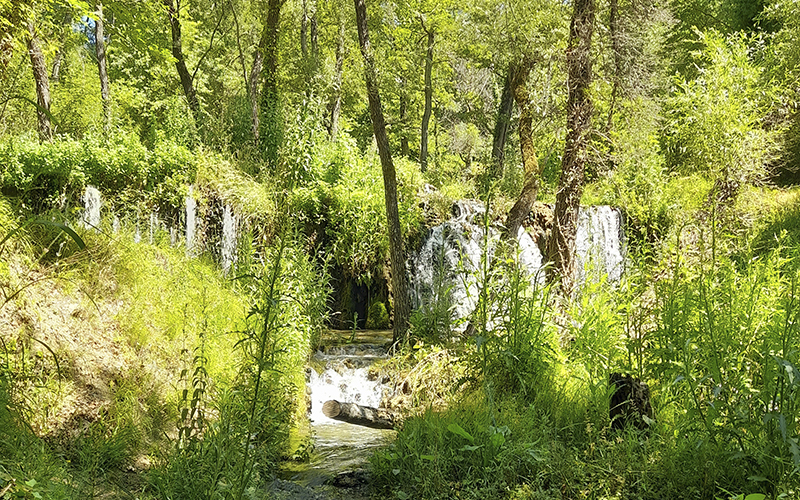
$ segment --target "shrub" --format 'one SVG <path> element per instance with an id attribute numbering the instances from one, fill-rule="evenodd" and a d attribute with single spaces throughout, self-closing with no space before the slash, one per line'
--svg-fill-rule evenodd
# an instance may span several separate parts
<path id="1" fill-rule="evenodd" d="M 389 316 L 385 304 L 379 301 L 375 301 L 370 307 L 367 314 L 366 325 L 366 329 L 385 329 L 389 328 Z"/>

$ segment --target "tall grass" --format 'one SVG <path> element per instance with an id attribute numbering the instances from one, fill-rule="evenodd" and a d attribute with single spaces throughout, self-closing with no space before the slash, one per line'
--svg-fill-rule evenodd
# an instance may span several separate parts
<path id="1" fill-rule="evenodd" d="M 743 259 L 729 259 L 720 251 L 698 252 L 690 263 L 676 258 L 667 269 L 634 269 L 622 284 L 615 287 L 603 282 L 585 285 L 575 302 L 567 305 L 548 297 L 546 291 L 521 286 L 513 273 L 505 275 L 504 286 L 485 296 L 488 310 L 501 321 L 487 322 L 479 348 L 466 348 L 462 362 L 492 388 L 492 399 L 475 393 L 439 413 L 430 412 L 406 421 L 395 443 L 375 456 L 372 463 L 378 488 L 399 498 L 676 498 L 727 499 L 756 492 L 785 499 L 796 495 L 800 468 L 798 421 L 800 331 L 798 253 L 784 247 Z M 656 417 L 646 432 L 633 429 L 613 432 L 609 415 L 609 373 L 631 373 L 649 385 Z"/>

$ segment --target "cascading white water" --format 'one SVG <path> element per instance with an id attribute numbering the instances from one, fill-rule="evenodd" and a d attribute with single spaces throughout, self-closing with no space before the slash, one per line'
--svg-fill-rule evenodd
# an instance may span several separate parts
<path id="1" fill-rule="evenodd" d="M 385 387 L 374 377 L 370 376 L 370 366 L 377 360 L 387 357 L 386 349 L 376 344 L 353 344 L 330 347 L 315 354 L 313 363 L 319 370 L 308 368 L 307 389 L 311 402 L 309 415 L 314 439 L 315 450 L 311 463 L 299 470 L 293 470 L 288 478 L 311 485 L 324 483 L 328 478 L 341 472 L 352 471 L 363 467 L 374 449 L 385 444 L 393 430 L 374 429 L 330 419 L 321 412 L 325 401 L 334 400 L 374 407 L 380 407 Z M 377 338 L 373 341 L 387 340 Z"/>
<path id="2" fill-rule="evenodd" d="M 577 267 L 579 275 L 578 282 L 583 282 L 593 274 L 603 273 L 607 275 L 609 281 L 616 282 L 620 280 L 624 269 L 624 241 L 622 212 L 618 209 L 608 206 L 595 206 L 593 207 L 582 207 L 579 212 L 578 225 L 576 236 L 576 247 Z"/>
<path id="3" fill-rule="evenodd" d="M 225 205 L 223 211 L 223 221 L 221 247 L 221 265 L 223 272 L 227 274 L 230 269 L 235 262 L 236 258 L 236 246 L 237 218 L 229 204 Z"/>
<path id="4" fill-rule="evenodd" d="M 154 245 L 156 233 L 159 225 L 159 221 L 156 213 L 151 211 L 149 219 L 149 243 Z"/>
<path id="5" fill-rule="evenodd" d="M 379 380 L 370 380 L 369 367 L 375 360 L 387 357 L 385 349 L 371 344 L 331 347 L 325 352 L 317 352 L 314 357 L 316 361 L 324 363 L 325 368 L 321 373 L 311 370 L 307 384 L 311 394 L 311 408 L 310 417 L 312 422 L 317 423 L 339 424 L 322 413 L 322 405 L 329 400 L 336 400 L 342 402 L 356 403 L 364 406 L 379 407 L 382 399 L 382 387 Z"/>
<path id="6" fill-rule="evenodd" d="M 121 224 L 120 221 L 119 217 L 115 214 L 112 223 L 112 229 L 113 233 L 119 233 Z"/>
<path id="7" fill-rule="evenodd" d="M 469 316 L 477 305 L 479 290 L 479 279 L 484 246 L 489 246 L 486 254 L 490 265 L 500 232 L 497 228 L 490 226 L 487 239 L 483 225 L 477 224 L 474 219 L 476 215 L 486 213 L 480 201 L 462 201 L 455 202 L 453 209 L 454 216 L 449 220 L 431 229 L 420 250 L 408 263 L 413 307 L 425 309 L 434 301 L 444 299 L 451 310 L 451 323 L 459 330 L 467 326 L 458 321 Z M 580 208 L 576 240 L 576 254 L 579 273 L 578 281 L 582 282 L 597 274 L 606 274 L 610 282 L 619 281 L 624 269 L 624 242 L 622 228 L 622 213 L 617 209 L 606 206 Z M 524 228 L 520 228 L 518 235 L 517 259 L 533 282 L 544 283 L 543 259 L 537 244 Z M 591 274 L 587 276 L 586 268 Z"/>
<path id="8" fill-rule="evenodd" d="M 99 230 L 100 221 L 101 195 L 98 189 L 92 186 L 87 186 L 82 197 L 84 208 L 82 216 L 82 226 L 88 229 L 92 228 L 95 230 Z"/>
<path id="9" fill-rule="evenodd" d="M 185 199 L 185 212 L 186 230 L 185 235 L 186 251 L 186 255 L 190 256 L 194 255 L 195 247 L 196 215 L 196 201 L 193 196 L 193 189 L 190 185 L 188 193 Z"/>
<path id="10" fill-rule="evenodd" d="M 432 301 L 443 299 L 448 303 L 444 306 L 450 309 L 451 321 L 459 331 L 467 326 L 459 322 L 473 311 L 477 304 L 484 245 L 488 246 L 486 267 L 490 265 L 500 234 L 496 227 L 489 226 L 487 235 L 485 228 L 474 220 L 476 216 L 485 214 L 485 208 L 480 202 L 469 200 L 459 200 L 453 206 L 454 217 L 431 229 L 420 250 L 409 262 L 412 303 L 413 308 L 427 308 Z M 541 251 L 526 230 L 522 227 L 517 236 L 518 242 L 517 257 L 532 281 L 543 282 Z"/>

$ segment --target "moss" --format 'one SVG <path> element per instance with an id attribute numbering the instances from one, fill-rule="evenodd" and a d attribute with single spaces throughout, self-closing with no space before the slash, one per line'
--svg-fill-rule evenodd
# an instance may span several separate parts
<path id="1" fill-rule="evenodd" d="M 380 301 L 375 301 L 369 308 L 367 317 L 366 326 L 367 329 L 387 329 L 389 326 L 389 316 L 385 304 Z"/>

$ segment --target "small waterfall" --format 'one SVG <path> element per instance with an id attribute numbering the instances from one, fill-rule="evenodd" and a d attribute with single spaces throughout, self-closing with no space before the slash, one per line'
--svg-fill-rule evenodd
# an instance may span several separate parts
<path id="1" fill-rule="evenodd" d="M 322 412 L 322 406 L 326 400 L 355 403 L 366 406 L 379 407 L 382 399 L 382 387 L 379 380 L 370 377 L 369 370 L 371 364 L 376 360 L 386 357 L 386 352 L 384 348 L 370 344 L 348 346 L 332 347 L 323 352 L 317 352 L 313 359 L 324 363 L 325 367 L 321 374 L 311 369 L 307 386 L 310 390 L 312 396 L 310 418 L 313 423 L 341 424 L 341 422 L 326 417 Z"/>
<path id="2" fill-rule="evenodd" d="M 370 366 L 377 360 L 387 357 L 386 349 L 382 345 L 366 343 L 335 346 L 319 351 L 314 355 L 312 365 L 321 367 L 320 372 L 313 368 L 307 370 L 307 389 L 311 403 L 309 414 L 314 438 L 315 450 L 311 463 L 294 471 L 287 478 L 308 485 L 322 484 L 329 478 L 339 473 L 362 468 L 376 448 L 385 444 L 394 431 L 363 427 L 330 419 L 321 412 L 325 401 L 334 400 L 374 407 L 380 407 L 385 387 L 378 378 L 370 374 Z M 391 340 L 375 338 L 372 342 Z"/>
<path id="3" fill-rule="evenodd" d="M 412 299 L 412 307 L 430 310 L 438 300 L 446 302 L 440 307 L 449 308 L 451 322 L 459 331 L 466 326 L 458 321 L 469 316 L 477 305 L 479 290 L 479 279 L 484 246 L 488 242 L 487 258 L 491 261 L 500 233 L 496 227 L 490 226 L 487 242 L 484 226 L 475 221 L 476 216 L 486 214 L 481 202 L 461 200 L 454 203 L 452 218 L 430 230 L 419 252 L 410 259 L 408 264 Z M 610 282 L 619 281 L 624 269 L 624 246 L 621 211 L 607 206 L 580 207 L 576 243 L 576 252 L 579 282 L 594 278 L 587 276 L 587 268 L 593 274 L 607 274 Z M 543 270 L 544 260 L 537 244 L 525 228 L 520 228 L 518 235 L 517 259 L 533 282 L 543 283 L 545 278 Z"/>
<path id="4" fill-rule="evenodd" d="M 487 257 L 489 266 L 501 233 L 496 227 L 489 226 L 488 239 L 483 225 L 475 223 L 476 216 L 485 215 L 485 208 L 479 201 L 461 200 L 453 204 L 453 218 L 431 229 L 421 249 L 409 262 L 412 308 L 442 307 L 450 310 L 451 322 L 457 324 L 457 331 L 467 327 L 459 324 L 459 320 L 467 317 L 476 307 L 480 290 L 478 281 L 480 274 L 484 245 L 488 243 Z M 544 278 L 542 271 L 542 257 L 538 246 L 527 232 L 522 227 L 518 235 L 518 259 L 533 281 L 541 282 Z M 442 300 L 446 303 L 437 305 L 433 303 Z"/>
<path id="5" fill-rule="evenodd" d="M 136 230 L 134 236 L 134 242 L 136 243 L 140 243 L 141 241 L 141 234 L 138 222 L 137 221 Z"/>
<path id="6" fill-rule="evenodd" d="M 195 251 L 196 212 L 196 201 L 193 196 L 193 189 L 190 185 L 185 201 L 185 210 L 186 230 L 185 234 L 186 250 L 186 255 L 190 256 L 194 255 Z"/>
<path id="7" fill-rule="evenodd" d="M 223 272 L 227 274 L 236 260 L 236 245 L 237 219 L 230 206 L 226 204 L 223 210 L 223 222 L 221 246 L 221 264 Z"/>
<path id="8" fill-rule="evenodd" d="M 119 217 L 115 214 L 112 223 L 112 230 L 114 234 L 119 233 L 121 225 Z"/>
<path id="9" fill-rule="evenodd" d="M 82 197 L 84 208 L 82 216 L 82 225 L 87 229 L 93 228 L 95 231 L 99 230 L 100 220 L 101 195 L 98 189 L 92 186 L 87 186 Z"/>
<path id="10" fill-rule="evenodd" d="M 577 267 L 579 275 L 578 282 L 582 282 L 593 277 L 587 275 L 587 270 L 592 274 L 607 274 L 609 282 L 618 282 L 621 278 L 624 268 L 624 247 L 623 216 L 619 209 L 608 206 L 595 206 L 591 207 L 580 207 L 576 237 L 576 247 Z"/>
<path id="11" fill-rule="evenodd" d="M 149 219 L 149 243 L 154 244 L 157 231 L 158 230 L 159 222 L 157 214 L 151 211 Z"/>

